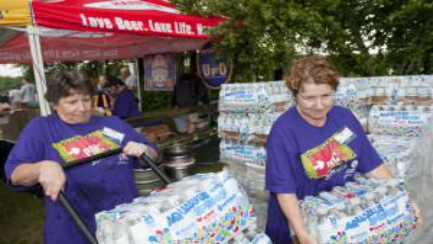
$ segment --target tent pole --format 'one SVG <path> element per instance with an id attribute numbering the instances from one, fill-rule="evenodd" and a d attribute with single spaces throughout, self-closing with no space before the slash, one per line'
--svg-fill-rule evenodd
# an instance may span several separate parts
<path id="1" fill-rule="evenodd" d="M 38 28 L 33 26 L 27 26 L 27 31 L 29 43 L 32 59 L 33 68 L 38 96 L 39 104 L 42 116 L 46 116 L 50 114 L 51 110 L 49 105 L 47 101 L 45 100 L 44 95 L 46 91 L 46 81 L 44 67 L 42 54 L 40 41 L 40 37 L 38 32 Z"/>
<path id="2" fill-rule="evenodd" d="M 134 61 L 134 65 L 135 73 L 137 81 L 137 95 L 139 102 L 139 109 L 141 113 L 143 111 L 142 100 L 142 89 L 143 87 L 141 82 L 142 78 L 140 72 L 140 67 L 138 58 L 135 58 Z"/>

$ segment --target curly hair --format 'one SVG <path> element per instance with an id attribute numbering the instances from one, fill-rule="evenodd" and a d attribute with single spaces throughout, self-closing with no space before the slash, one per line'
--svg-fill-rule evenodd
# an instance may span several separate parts
<path id="1" fill-rule="evenodd" d="M 77 71 L 60 71 L 55 73 L 50 77 L 45 97 L 49 103 L 54 104 L 58 103 L 61 98 L 67 97 L 76 94 L 95 95 L 95 89 L 90 79 Z"/>
<path id="2" fill-rule="evenodd" d="M 335 68 L 328 60 L 321 56 L 316 55 L 312 55 L 295 60 L 292 65 L 289 72 L 285 77 L 285 81 L 287 86 L 291 91 L 294 96 L 296 96 L 303 86 L 303 84 L 329 84 L 335 92 L 339 84 L 339 74 Z"/>

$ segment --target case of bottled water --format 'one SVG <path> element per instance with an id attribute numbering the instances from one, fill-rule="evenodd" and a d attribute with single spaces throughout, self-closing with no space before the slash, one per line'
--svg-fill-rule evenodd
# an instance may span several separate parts
<path id="1" fill-rule="evenodd" d="M 139 197 L 130 203 L 122 204 L 111 210 L 101 212 L 96 215 L 97 229 L 96 233 L 98 242 L 103 244 L 120 243 L 219 243 L 268 243 L 262 234 L 258 236 L 255 212 L 244 191 L 230 174 L 225 170 L 219 173 L 200 174 L 188 177 L 182 180 L 169 185 L 160 191 L 154 192 L 148 197 Z"/>
<path id="2" fill-rule="evenodd" d="M 357 174 L 355 182 L 350 182 L 343 186 L 334 187 L 332 191 L 328 192 L 322 192 L 316 197 L 308 196 L 301 203 L 301 211 L 308 230 L 321 244 L 342 243 L 402 243 L 406 238 L 416 227 L 416 220 L 414 211 L 408 194 L 400 182 L 396 180 L 379 180 L 366 178 Z"/>
<path id="3" fill-rule="evenodd" d="M 430 120 L 433 113 L 433 107 L 429 106 L 398 106 L 389 105 L 385 106 L 373 106 L 370 111 L 369 120 L 369 132 L 375 134 L 381 134 L 397 136 L 418 137 L 422 131 L 422 129 Z"/>

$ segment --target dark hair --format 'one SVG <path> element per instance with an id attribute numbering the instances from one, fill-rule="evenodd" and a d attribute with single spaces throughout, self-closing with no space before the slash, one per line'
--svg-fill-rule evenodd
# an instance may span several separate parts
<path id="1" fill-rule="evenodd" d="M 22 80 L 24 80 L 28 83 L 33 83 L 33 80 L 26 76 L 23 76 Z"/>
<path id="2" fill-rule="evenodd" d="M 125 83 L 123 81 L 116 77 L 108 77 L 107 80 L 105 87 L 110 87 L 118 85 L 125 86 Z"/>
<path id="3" fill-rule="evenodd" d="M 180 81 L 187 82 L 201 82 L 200 77 L 198 75 L 191 73 L 186 73 L 182 75 L 179 78 Z"/>
<path id="4" fill-rule="evenodd" d="M 55 104 L 62 98 L 70 96 L 76 94 L 95 95 L 95 89 L 90 79 L 81 73 L 77 71 L 60 71 L 50 76 L 47 91 L 45 97 L 49 103 Z"/>
<path id="5" fill-rule="evenodd" d="M 6 95 L 0 95 L 0 103 L 9 103 L 10 105 L 10 98 Z"/>
<path id="6" fill-rule="evenodd" d="M 335 92 L 339 84 L 339 75 L 334 66 L 327 60 L 323 57 L 315 55 L 311 55 L 313 56 L 309 56 L 295 60 L 292 65 L 289 72 L 285 79 L 287 87 L 291 90 L 294 96 L 296 96 L 305 83 L 310 84 L 329 84 Z"/>

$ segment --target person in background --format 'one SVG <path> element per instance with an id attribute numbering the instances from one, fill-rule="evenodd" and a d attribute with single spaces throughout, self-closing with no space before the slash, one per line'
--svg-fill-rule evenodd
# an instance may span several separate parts
<path id="1" fill-rule="evenodd" d="M 137 94 L 138 90 L 138 81 L 136 76 L 130 72 L 129 67 L 125 66 L 119 70 L 119 73 L 118 78 L 123 81 L 128 88 L 135 94 Z"/>
<path id="2" fill-rule="evenodd" d="M 208 104 L 209 102 L 208 92 L 206 87 L 201 80 L 196 74 L 191 73 L 182 75 L 176 83 L 174 87 L 172 101 L 172 106 L 175 108 L 185 108 L 195 106 Z M 175 118 L 175 122 L 178 132 L 191 134 L 196 131 L 196 124 L 198 121 L 198 113 L 192 113 L 187 116 L 183 116 Z"/>
<path id="3" fill-rule="evenodd" d="M 9 98 L 8 96 L 1 95 L 0 98 L 0 112 L 8 111 L 12 109 L 11 108 Z"/>
<path id="4" fill-rule="evenodd" d="M 28 107 L 33 108 L 38 107 L 38 103 L 36 86 L 35 85 L 29 78 L 25 77 L 22 80 L 22 86 L 20 90 L 20 93 L 21 97 L 19 102 Z"/>
<path id="5" fill-rule="evenodd" d="M 88 243 L 69 215 L 57 201 L 59 192 L 63 192 L 94 235 L 96 229 L 95 214 L 101 211 L 111 209 L 120 204 L 131 201 L 140 195 L 134 183 L 133 169 L 138 166 L 137 157 L 145 153 L 155 160 L 158 154 L 156 146 L 139 134 L 131 127 L 117 117 L 105 117 L 92 115 L 92 97 L 95 91 L 90 79 L 75 71 L 63 71 L 53 75 L 50 79 L 45 97 L 52 107 L 54 113 L 46 117 L 38 117 L 32 120 L 27 124 L 11 152 L 5 164 L 5 172 L 9 183 L 21 186 L 30 186 L 38 184 L 42 186 L 45 196 L 44 242 L 48 244 L 81 244 Z M 123 154 L 109 157 L 71 168 L 66 171 L 62 169 L 62 164 L 95 155 L 116 148 L 116 144 L 123 149 Z"/>
<path id="6" fill-rule="evenodd" d="M 285 82 L 295 98 L 295 105 L 278 118 L 272 128 L 267 143 L 266 187 L 270 192 L 266 230 L 273 243 L 282 244 L 292 243 L 289 224 L 301 244 L 308 244 L 317 243 L 312 234 L 307 232 L 300 210 L 299 201 L 308 196 L 316 196 L 323 191 L 330 191 L 335 186 L 343 186 L 347 182 L 352 181 L 357 172 L 373 178 L 392 178 L 393 176 L 367 138 L 360 123 L 350 110 L 333 104 L 335 93 L 337 89 L 339 76 L 333 65 L 324 58 L 319 56 L 308 56 L 294 61 Z M 415 212 L 420 221 L 420 213 L 418 207 L 414 205 Z"/>
<path id="7" fill-rule="evenodd" d="M 110 92 L 114 97 L 114 103 L 112 109 L 112 114 L 122 119 L 134 118 L 142 116 L 142 114 L 139 110 L 138 99 L 135 97 L 133 92 L 119 79 L 115 77 L 111 77 L 107 79 L 107 83 L 105 86 Z"/>
<path id="8" fill-rule="evenodd" d="M 8 95 L 10 103 L 12 108 L 16 108 L 20 107 L 20 103 L 22 95 L 21 96 L 21 91 L 18 89 L 12 89 L 8 91 Z"/>
<path id="9" fill-rule="evenodd" d="M 97 93 L 94 97 L 94 104 L 93 104 L 95 109 L 99 114 L 107 116 L 111 116 L 112 98 L 109 90 L 105 88 L 105 87 L 107 83 L 107 78 L 105 75 L 101 75 L 98 77 L 97 86 Z"/>

